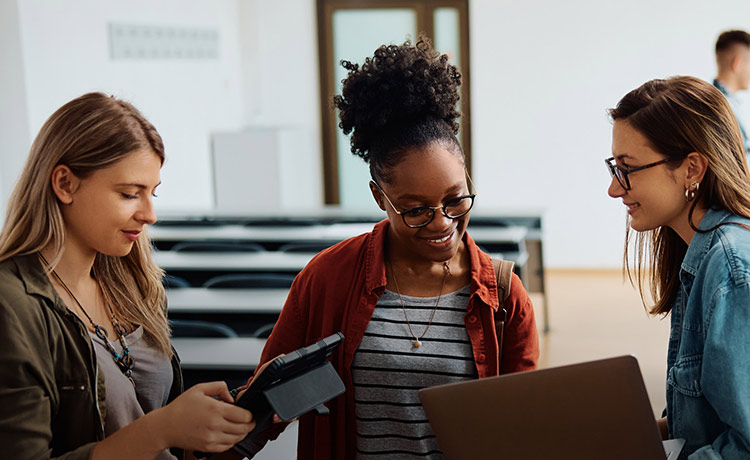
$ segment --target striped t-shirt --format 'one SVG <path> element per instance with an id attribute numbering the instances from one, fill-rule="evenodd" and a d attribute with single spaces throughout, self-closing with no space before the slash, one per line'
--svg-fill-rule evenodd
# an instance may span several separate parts
<path id="1" fill-rule="evenodd" d="M 470 291 L 468 284 L 463 289 L 442 296 L 432 322 L 418 349 L 413 346 L 414 339 L 410 333 L 398 295 L 388 290 L 380 297 L 362 340 L 354 356 L 352 371 L 354 388 L 357 440 L 357 459 L 403 459 L 424 458 L 436 460 L 443 458 L 417 394 L 419 389 L 436 385 L 477 378 L 477 372 L 468 335 L 464 322 Z M 401 296 L 414 334 L 419 337 L 428 325 L 437 297 L 426 298 Z"/>

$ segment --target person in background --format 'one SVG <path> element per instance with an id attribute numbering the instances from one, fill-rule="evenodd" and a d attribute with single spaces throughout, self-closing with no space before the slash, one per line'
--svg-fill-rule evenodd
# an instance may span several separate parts
<path id="1" fill-rule="evenodd" d="M 738 124 L 742 137 L 745 156 L 750 155 L 750 142 L 742 114 L 742 107 L 740 101 L 736 95 L 737 92 L 747 90 L 750 85 L 750 33 L 740 30 L 732 30 L 721 33 L 717 41 L 715 47 L 718 74 L 712 84 L 722 92 L 729 102 Z"/>
<path id="2" fill-rule="evenodd" d="M 88 93 L 65 104 L 46 121 L 32 145 L 30 154 L 10 199 L 0 237 L 0 444 L 3 458 L 18 460 L 62 459 L 67 460 L 165 460 L 183 456 L 181 451 L 170 448 L 219 452 L 229 449 L 255 427 L 251 413 L 236 406 L 224 382 L 199 384 L 183 393 L 178 357 L 171 346 L 161 270 L 153 263 L 146 229 L 156 221 L 152 197 L 160 181 L 160 170 L 164 160 L 164 148 L 158 132 L 131 104 L 100 93 Z"/>
<path id="3" fill-rule="evenodd" d="M 463 152 L 457 138 L 460 74 L 445 55 L 438 54 L 424 38 L 414 44 L 380 46 L 361 66 L 345 61 L 341 63 L 348 71 L 341 95 L 334 98 L 345 135 L 351 133 L 352 152 L 369 164 L 371 179 L 368 186 L 376 203 L 388 215 L 372 231 L 342 242 L 318 254 L 297 276 L 275 327 L 266 344 L 261 362 L 341 331 L 347 337 L 331 358 L 346 387 L 346 393 L 329 403 L 330 416 L 303 415 L 299 422 L 298 459 L 436 459 L 443 458 L 416 392 L 428 386 L 533 369 L 537 364 L 539 349 L 533 306 L 519 278 L 513 275 L 505 302 L 489 255 L 480 250 L 466 231 L 476 192 L 466 171 Z M 507 309 L 507 316 L 501 360 L 495 322 Z M 278 428 L 269 437 L 278 435 Z"/>
<path id="4" fill-rule="evenodd" d="M 605 160 L 612 178 L 608 191 L 611 197 L 622 200 L 628 212 L 625 253 L 626 269 L 631 279 L 636 279 L 644 299 L 648 283 L 655 303 L 649 310 L 652 315 L 671 315 L 671 332 L 668 344 L 666 418 L 659 421 L 665 438 L 682 438 L 687 441 L 680 458 L 737 460 L 750 458 L 750 177 L 739 130 L 730 106 L 720 92 L 710 84 L 692 77 L 675 77 L 665 80 L 652 80 L 625 95 L 609 113 L 613 121 L 612 158 Z M 634 238 L 635 266 L 629 263 L 629 248 Z"/>

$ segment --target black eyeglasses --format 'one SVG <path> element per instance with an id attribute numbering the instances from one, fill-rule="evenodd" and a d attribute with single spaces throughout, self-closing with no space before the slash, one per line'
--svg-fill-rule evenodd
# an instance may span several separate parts
<path id="1" fill-rule="evenodd" d="M 626 169 L 621 167 L 616 164 L 614 157 L 610 157 L 605 160 L 605 164 L 606 164 L 610 173 L 611 177 L 615 177 L 620 185 L 626 190 L 630 190 L 631 188 L 628 176 L 630 174 L 675 160 L 671 159 L 666 159 L 645 165 Z"/>
<path id="2" fill-rule="evenodd" d="M 461 196 L 448 200 L 441 206 L 434 207 L 430 206 L 423 206 L 414 208 L 404 211 L 398 211 L 392 202 L 382 188 L 377 182 L 372 181 L 381 192 L 395 212 L 402 217 L 403 222 L 407 227 L 414 228 L 419 228 L 428 225 L 433 219 L 437 210 L 440 209 L 445 216 L 451 219 L 457 219 L 464 216 L 472 209 L 476 193 Z M 467 177 L 472 188 L 474 188 L 470 178 L 467 173 Z"/>

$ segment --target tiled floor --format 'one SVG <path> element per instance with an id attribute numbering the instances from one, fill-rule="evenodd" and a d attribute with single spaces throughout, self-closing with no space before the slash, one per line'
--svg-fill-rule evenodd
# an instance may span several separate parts
<path id="1" fill-rule="evenodd" d="M 620 270 L 591 271 L 575 271 L 549 270 L 546 276 L 551 330 L 547 335 L 541 335 L 541 348 L 540 367 L 548 367 L 632 353 L 638 359 L 655 414 L 660 414 L 665 404 L 666 353 L 669 328 L 669 318 L 647 316 L 637 290 L 624 280 Z M 532 295 L 537 311 L 537 322 L 541 325 L 540 297 Z"/>

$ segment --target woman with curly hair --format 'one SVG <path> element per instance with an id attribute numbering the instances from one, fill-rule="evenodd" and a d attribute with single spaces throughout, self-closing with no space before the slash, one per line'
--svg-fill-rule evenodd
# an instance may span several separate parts
<path id="1" fill-rule="evenodd" d="M 264 350 L 261 363 L 341 330 L 347 339 L 331 359 L 346 386 L 346 393 L 329 403 L 330 416 L 305 415 L 300 419 L 298 453 L 299 459 L 443 458 L 416 393 L 424 387 L 536 368 L 538 340 L 532 305 L 519 279 L 513 275 L 506 301 L 502 302 L 491 257 L 481 251 L 465 231 L 476 194 L 465 167 L 463 153 L 456 136 L 458 131 L 456 106 L 461 75 L 422 38 L 414 47 L 410 44 L 382 46 L 361 66 L 345 61 L 341 63 L 349 72 L 341 95 L 334 98 L 345 134 L 351 133 L 352 152 L 369 163 L 372 196 L 388 217 L 367 233 L 342 242 L 318 254 L 296 278 L 281 314 Z M 494 322 L 504 309 L 507 315 L 501 361 Z"/>

